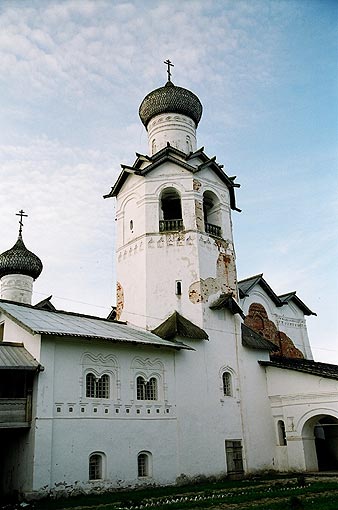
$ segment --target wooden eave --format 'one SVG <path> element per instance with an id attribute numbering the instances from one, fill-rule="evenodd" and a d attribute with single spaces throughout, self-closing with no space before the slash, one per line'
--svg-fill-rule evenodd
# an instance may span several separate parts
<path id="1" fill-rule="evenodd" d="M 219 296 L 219 298 L 210 305 L 209 308 L 214 310 L 218 310 L 223 308 L 227 308 L 233 315 L 238 314 L 242 317 L 243 321 L 245 317 L 244 313 L 238 304 L 235 300 L 232 295 L 232 293 L 224 293 Z"/>

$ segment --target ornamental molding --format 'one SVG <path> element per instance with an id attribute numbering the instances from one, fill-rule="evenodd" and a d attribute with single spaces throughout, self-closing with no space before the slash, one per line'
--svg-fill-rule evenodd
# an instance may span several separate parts
<path id="1" fill-rule="evenodd" d="M 112 354 L 104 355 L 100 353 L 95 355 L 95 354 L 87 352 L 83 354 L 81 362 L 83 366 L 89 367 L 96 366 L 101 366 L 108 367 L 116 369 L 118 369 L 119 365 L 116 357 Z"/>
<path id="2" fill-rule="evenodd" d="M 162 362 L 159 358 L 152 359 L 148 358 L 144 358 L 136 357 L 132 360 L 131 366 L 131 370 L 140 370 L 148 372 L 152 372 L 155 371 L 163 373 L 164 371 L 164 366 Z"/>
<path id="3" fill-rule="evenodd" d="M 321 392 L 302 394 L 292 395 L 270 396 L 269 398 L 272 407 L 286 406 L 291 405 L 310 403 L 311 405 L 314 401 L 318 406 L 318 403 L 322 404 L 326 402 L 337 402 L 337 391 L 333 391 L 329 392 Z"/>
<path id="4" fill-rule="evenodd" d="M 295 328 L 304 328 L 306 327 L 306 323 L 304 319 L 295 319 L 281 316 L 275 313 L 274 316 L 277 326 L 282 325 Z"/>

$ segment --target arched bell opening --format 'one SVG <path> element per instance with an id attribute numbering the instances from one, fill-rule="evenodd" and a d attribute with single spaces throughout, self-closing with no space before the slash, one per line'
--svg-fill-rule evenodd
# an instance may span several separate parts
<path id="1" fill-rule="evenodd" d="M 183 230 L 182 208 L 181 203 L 181 199 L 180 195 L 176 189 L 172 187 L 167 187 L 169 188 L 164 189 L 161 195 L 160 200 L 160 217 L 159 228 L 160 232 L 173 231 L 178 231 Z"/>
<path id="2" fill-rule="evenodd" d="M 221 217 L 220 202 L 217 196 L 213 192 L 209 191 L 205 191 L 203 195 L 203 204 L 204 220 L 205 232 L 209 234 L 213 235 L 220 238 L 222 233 L 221 228 Z"/>

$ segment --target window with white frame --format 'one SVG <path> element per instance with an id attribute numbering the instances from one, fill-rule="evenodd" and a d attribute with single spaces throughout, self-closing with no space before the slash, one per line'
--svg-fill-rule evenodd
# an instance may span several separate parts
<path id="1" fill-rule="evenodd" d="M 151 475 L 151 468 L 152 470 L 151 461 L 151 453 L 149 452 L 140 452 L 138 455 L 137 459 L 138 477 L 141 478 L 150 477 Z"/>
<path id="2" fill-rule="evenodd" d="M 157 400 L 158 398 L 157 384 L 157 380 L 155 377 L 151 377 L 147 382 L 142 376 L 138 376 L 136 382 L 137 400 Z"/>
<path id="3" fill-rule="evenodd" d="M 99 453 L 94 453 L 90 455 L 89 460 L 89 480 L 99 480 L 104 478 L 103 473 L 103 455 Z"/>
<path id="4" fill-rule="evenodd" d="M 104 374 L 100 377 L 96 377 L 93 373 L 87 373 L 86 378 L 86 397 L 91 398 L 104 398 L 108 399 L 110 395 L 110 379 L 108 374 Z"/>
<path id="5" fill-rule="evenodd" d="M 230 372 L 229 371 L 225 371 L 222 375 L 223 395 L 226 396 L 232 396 L 233 392 L 232 391 L 232 376 Z"/>

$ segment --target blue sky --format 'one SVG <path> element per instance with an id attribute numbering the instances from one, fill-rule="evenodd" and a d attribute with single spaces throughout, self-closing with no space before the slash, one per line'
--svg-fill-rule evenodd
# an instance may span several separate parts
<path id="1" fill-rule="evenodd" d="M 240 1 L 104 1 L 1 0 L 0 9 L 0 252 L 13 245 L 17 235 L 17 211 L 22 208 L 30 215 L 24 226 L 24 237 L 27 247 L 39 255 L 44 264 L 44 271 L 35 284 L 34 303 L 52 294 L 57 307 L 105 316 L 114 302 L 114 213 L 112 200 L 103 200 L 102 195 L 108 192 L 120 170 L 120 163 L 132 164 L 135 152 L 147 152 L 146 133 L 138 117 L 138 106 L 146 94 L 166 82 L 165 58 L 174 61 L 173 82 L 196 92 L 205 109 L 198 130 L 198 145 L 223 164 L 228 175 L 236 175 L 241 187 L 237 192 L 237 202 L 242 211 L 233 215 L 239 279 L 261 273 L 278 294 L 296 290 L 299 297 L 319 315 L 307 320 L 315 359 L 338 363 L 337 284 L 337 141 L 338 97 L 337 46 L 338 3 L 334 0 Z"/>

